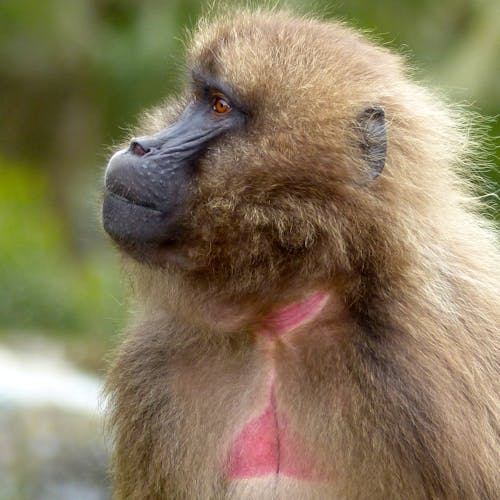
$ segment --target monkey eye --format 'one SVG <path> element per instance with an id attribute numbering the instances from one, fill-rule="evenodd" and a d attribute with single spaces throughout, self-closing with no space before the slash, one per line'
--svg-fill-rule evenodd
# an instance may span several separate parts
<path id="1" fill-rule="evenodd" d="M 230 111 L 232 107 L 228 101 L 222 96 L 218 95 L 216 95 L 212 97 L 211 104 L 211 108 L 215 113 L 222 114 L 226 113 Z"/>

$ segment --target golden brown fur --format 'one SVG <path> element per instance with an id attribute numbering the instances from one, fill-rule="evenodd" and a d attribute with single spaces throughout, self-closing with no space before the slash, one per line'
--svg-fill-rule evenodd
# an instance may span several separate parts
<path id="1" fill-rule="evenodd" d="M 248 127 L 215 143 L 202 158 L 190 211 L 188 238 L 174 250 L 166 267 L 149 267 L 127 260 L 135 297 L 133 322 L 109 375 L 108 385 L 115 436 L 114 474 L 117 499 L 293 499 L 499 499 L 498 386 L 498 337 L 500 322 L 500 259 L 495 231 L 481 215 L 464 177 L 469 149 L 460 119 L 407 77 L 401 58 L 339 24 L 296 18 L 284 12 L 242 12 L 199 25 L 188 54 L 189 67 L 211 73 L 230 85 L 252 114 Z M 316 483 L 264 478 L 240 483 L 229 482 L 223 475 L 226 450 L 231 438 L 267 396 L 262 389 L 269 365 L 253 335 L 265 315 L 321 287 L 335 296 L 317 321 L 277 343 L 274 358 L 277 396 L 289 415 L 291 430 L 306 440 L 306 447 L 321 463 L 325 479 Z M 384 106 L 388 132 L 387 162 L 382 175 L 372 181 L 359 150 L 358 114 L 370 105 Z M 150 114 L 143 131 L 155 131 L 176 118 L 188 94 Z"/>

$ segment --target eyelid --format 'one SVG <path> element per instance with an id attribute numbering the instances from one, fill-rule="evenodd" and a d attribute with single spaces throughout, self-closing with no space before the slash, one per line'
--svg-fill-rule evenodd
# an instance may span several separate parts
<path id="1" fill-rule="evenodd" d="M 197 103 L 203 100 L 212 106 L 212 101 L 215 95 L 222 98 L 229 104 L 231 110 L 237 110 L 238 112 L 246 117 L 250 116 L 250 113 L 246 107 L 242 105 L 235 95 L 230 97 L 225 91 L 219 89 L 217 85 L 212 85 L 211 83 L 201 79 L 193 78 L 191 94 L 193 97 L 193 102 Z M 194 98 L 195 94 L 200 95 L 199 99 Z"/>
<path id="2" fill-rule="evenodd" d="M 243 101 L 242 102 L 241 96 L 237 95 L 232 88 L 224 83 L 203 74 L 200 70 L 192 69 L 191 72 L 192 84 L 194 88 L 199 89 L 202 94 L 202 97 L 206 98 L 210 98 L 210 92 L 214 90 L 221 93 L 224 97 L 231 105 L 233 109 L 237 109 L 240 114 L 247 116 L 251 116 L 251 111 Z"/>
<path id="3" fill-rule="evenodd" d="M 228 98 L 226 94 L 219 90 L 215 88 L 207 86 L 200 87 L 196 86 L 192 91 L 192 95 L 197 101 L 203 98 L 207 98 L 211 102 L 216 97 L 222 98 L 226 101 L 232 106 L 232 102 L 230 98 Z"/>
<path id="4" fill-rule="evenodd" d="M 211 102 L 215 97 L 221 98 L 228 102 L 230 104 L 231 104 L 231 100 L 222 92 L 216 89 L 213 89 L 211 88 L 209 93 Z"/>

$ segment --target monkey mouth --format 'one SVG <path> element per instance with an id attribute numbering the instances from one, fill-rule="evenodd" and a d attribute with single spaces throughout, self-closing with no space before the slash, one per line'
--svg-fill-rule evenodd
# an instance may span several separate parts
<path id="1" fill-rule="evenodd" d="M 103 225 L 105 230 L 114 241 L 125 250 L 129 251 L 140 247 L 143 256 L 148 247 L 157 247 L 175 241 L 178 231 L 176 217 L 172 217 L 171 213 L 159 211 L 154 205 L 134 198 L 130 198 L 113 192 L 108 189 L 105 193 L 102 210 Z"/>
<path id="2" fill-rule="evenodd" d="M 148 202 L 140 199 L 136 197 L 133 193 L 129 192 L 125 192 L 121 193 L 117 191 L 113 191 L 107 188 L 105 192 L 105 197 L 110 196 L 116 198 L 121 201 L 127 203 L 134 205 L 161 213 L 163 212 L 152 202 Z"/>

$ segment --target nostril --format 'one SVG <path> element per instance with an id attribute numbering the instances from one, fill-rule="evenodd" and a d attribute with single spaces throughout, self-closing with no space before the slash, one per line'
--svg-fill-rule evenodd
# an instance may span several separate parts
<path id="1" fill-rule="evenodd" d="M 144 156 L 148 151 L 149 153 L 149 148 L 147 148 L 143 147 L 140 143 L 136 141 L 132 141 L 130 147 L 130 149 L 131 153 L 137 156 Z"/>

